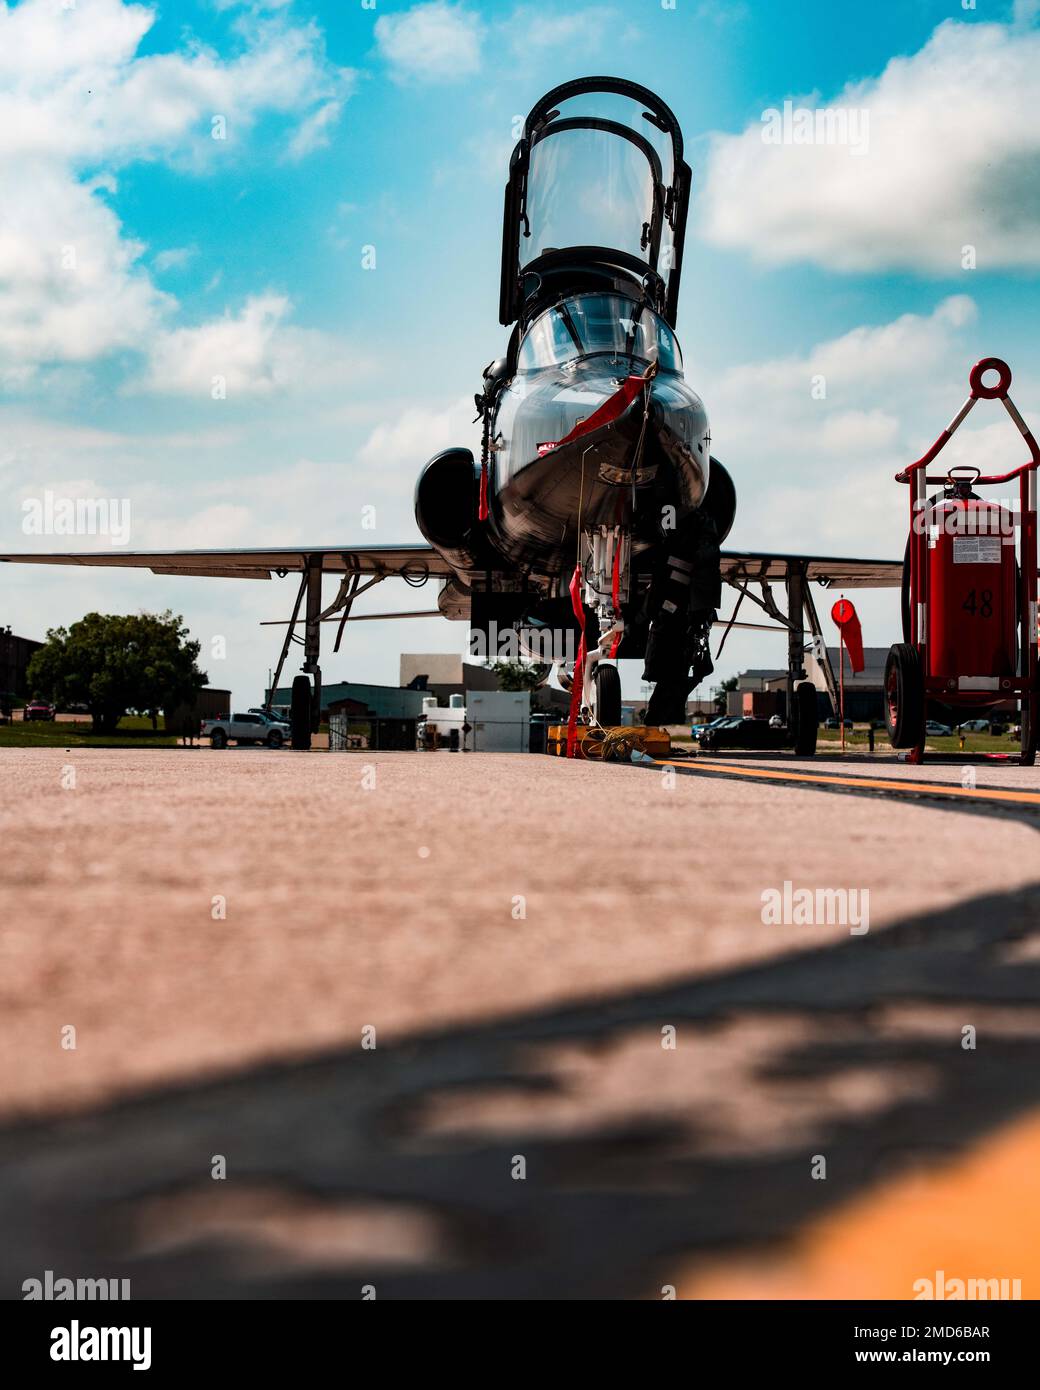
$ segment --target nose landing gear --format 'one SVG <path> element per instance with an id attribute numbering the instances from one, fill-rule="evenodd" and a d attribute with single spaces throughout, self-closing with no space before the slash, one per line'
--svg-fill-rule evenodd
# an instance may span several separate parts
<path id="1" fill-rule="evenodd" d="M 587 656 L 583 676 L 583 711 L 591 721 L 603 727 L 616 727 L 622 722 L 622 706 L 620 674 L 616 666 L 601 663 L 615 656 L 624 632 L 622 605 L 629 597 L 631 542 L 626 531 L 618 525 L 613 527 L 601 526 L 589 534 L 590 557 L 586 570 L 583 601 L 586 608 L 591 608 L 598 622 L 599 639 Z"/>

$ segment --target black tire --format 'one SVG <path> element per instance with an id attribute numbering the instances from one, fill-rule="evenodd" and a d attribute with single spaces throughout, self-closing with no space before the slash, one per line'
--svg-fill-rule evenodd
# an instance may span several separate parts
<path id="1" fill-rule="evenodd" d="M 225 730 L 218 728 L 213 731 L 211 738 L 211 747 L 214 749 L 226 749 L 228 745 L 228 738 Z"/>
<path id="2" fill-rule="evenodd" d="M 311 726 L 311 709 L 312 691 L 310 679 L 305 674 L 295 677 L 292 688 L 291 709 L 291 747 L 295 750 L 305 751 L 310 749 L 312 741 Z"/>
<path id="3" fill-rule="evenodd" d="M 283 736 L 279 730 L 272 730 L 268 735 L 266 740 L 267 746 L 274 749 L 281 748 L 283 744 Z"/>
<path id="4" fill-rule="evenodd" d="M 796 755 L 806 757 L 816 755 L 819 722 L 816 686 L 812 682 L 804 681 L 798 684 L 794 693 L 794 750 Z"/>
<path id="5" fill-rule="evenodd" d="M 600 725 L 607 727 L 615 727 L 622 724 L 622 703 L 620 674 L 617 667 L 600 663 L 595 667 L 593 677 L 595 688 L 595 716 Z"/>
<path id="6" fill-rule="evenodd" d="M 1035 713 L 1035 708 L 1032 702 L 1023 700 L 1021 706 L 1020 724 L 1021 728 L 1021 743 L 1020 764 L 1024 766 L 1031 766 L 1035 764 L 1040 726 Z"/>
<path id="7" fill-rule="evenodd" d="M 891 648 L 886 664 L 884 685 L 886 728 L 892 746 L 901 749 L 911 749 L 923 746 L 925 738 L 925 705 L 924 684 L 919 654 L 915 647 L 907 643 L 899 643 Z"/>

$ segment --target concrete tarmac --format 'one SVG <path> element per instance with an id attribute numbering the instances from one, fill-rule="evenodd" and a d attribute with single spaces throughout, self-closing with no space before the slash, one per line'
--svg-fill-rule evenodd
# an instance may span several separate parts
<path id="1" fill-rule="evenodd" d="M 0 1220 L 10 1235 L 0 1274 L 103 1263 L 131 1271 L 139 1295 L 354 1295 L 366 1277 L 388 1292 L 430 1296 L 653 1296 L 662 1281 L 709 1289 L 720 1250 L 793 1239 L 816 1219 L 875 1190 L 904 1162 L 945 1162 L 1035 1107 L 1040 1046 L 1038 809 L 959 800 L 954 804 L 759 779 L 520 756 L 47 749 L 0 752 L 2 860 Z M 859 923 L 772 919 L 787 890 L 853 891 Z M 1034 769 L 980 769 L 979 785 L 1036 791 Z M 883 775 L 960 784 L 960 768 L 886 764 Z M 809 1159 L 824 1150 L 833 1158 L 828 1182 L 809 1181 Z M 962 1047 L 964 1026 L 981 1030 L 987 1049 Z M 225 1155 L 229 1178 L 213 1182 L 212 1156 Z M 823 758 L 786 770 L 833 772 Z"/>

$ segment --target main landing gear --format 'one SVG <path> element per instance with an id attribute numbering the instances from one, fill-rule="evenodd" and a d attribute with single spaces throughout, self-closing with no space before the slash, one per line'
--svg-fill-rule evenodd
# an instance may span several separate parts
<path id="1" fill-rule="evenodd" d="M 711 667 L 708 639 L 713 625 L 725 628 L 719 653 L 732 626 L 787 633 L 786 725 L 773 746 L 788 747 L 802 758 L 816 753 L 819 724 L 817 687 L 806 677 L 805 652 L 815 647 L 834 709 L 838 707 L 837 685 L 808 581 L 807 560 L 781 557 L 723 565 L 721 578 L 739 594 L 731 617 L 719 621 L 715 608 L 703 605 L 719 596 L 708 584 L 708 569 L 720 573 L 717 547 L 710 568 L 706 559 L 711 536 L 697 544 L 695 536 L 681 553 L 666 552 L 665 585 L 658 594 L 654 620 L 661 629 L 651 663 L 654 626 L 646 649 L 648 670 L 653 663 L 656 685 L 644 720 L 651 726 L 684 723 L 688 692 Z M 579 673 L 571 674 L 561 661 L 555 664 L 562 688 L 572 691 L 576 674 L 581 678 L 580 715 L 586 723 L 609 728 L 621 724 L 622 712 L 620 675 L 610 659 L 615 655 L 625 630 L 621 604 L 628 603 L 631 585 L 630 542 L 621 527 L 601 527 L 587 534 L 586 562 L 572 583 L 571 597 L 582 631 L 598 631 L 598 638 L 591 640 Z M 739 610 L 745 597 L 763 609 L 772 624 L 738 622 Z M 773 596 L 773 584 L 781 582 L 786 587 L 787 613 L 782 612 Z M 761 599 L 751 590 L 760 586 Z"/>
<path id="2" fill-rule="evenodd" d="M 388 577 L 400 577 L 412 587 L 422 586 L 429 577 L 429 567 L 419 561 L 407 561 L 398 569 L 388 567 L 366 575 L 362 573 L 357 557 L 347 552 L 333 552 L 343 563 L 338 590 L 331 604 L 322 608 L 322 584 L 326 555 L 309 553 L 305 556 L 301 580 L 268 697 L 269 701 L 278 687 L 284 665 L 292 643 L 303 644 L 304 656 L 300 674 L 293 680 L 291 702 L 291 748 L 303 752 L 311 748 L 313 735 L 318 731 L 321 716 L 322 678 L 320 663 L 320 632 L 322 623 L 339 619 L 333 651 L 338 652 L 354 600 L 362 593 Z M 302 638 L 295 633 L 301 623 L 305 631 Z M 301 605 L 305 613 L 300 617 Z"/>

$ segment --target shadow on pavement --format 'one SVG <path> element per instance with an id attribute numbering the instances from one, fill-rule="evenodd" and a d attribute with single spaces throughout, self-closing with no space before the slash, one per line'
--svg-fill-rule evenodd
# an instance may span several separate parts
<path id="1" fill-rule="evenodd" d="M 367 1284 L 381 1297 L 608 1297 L 647 1294 L 699 1258 L 784 1240 L 807 1221 L 889 1177 L 907 1162 L 939 1163 L 1040 1100 L 1040 951 L 1040 884 L 1026 890 L 977 900 L 841 944 L 726 973 L 673 980 L 659 988 L 508 1017 L 363 1051 L 358 1047 L 184 1087 L 156 1090 L 90 1115 L 10 1124 L 0 1132 L 0 1291 L 16 1299 L 29 1276 L 130 1277 L 133 1297 L 359 1297 Z M 961 1025 L 979 1025 L 978 1050 L 962 1050 Z M 808 1176 L 813 1154 L 827 1157 L 827 1181 Z M 210 1177 L 214 1155 L 226 1157 L 226 1181 Z M 676 1050 L 661 1048 L 662 1028 L 676 1028 Z"/>

